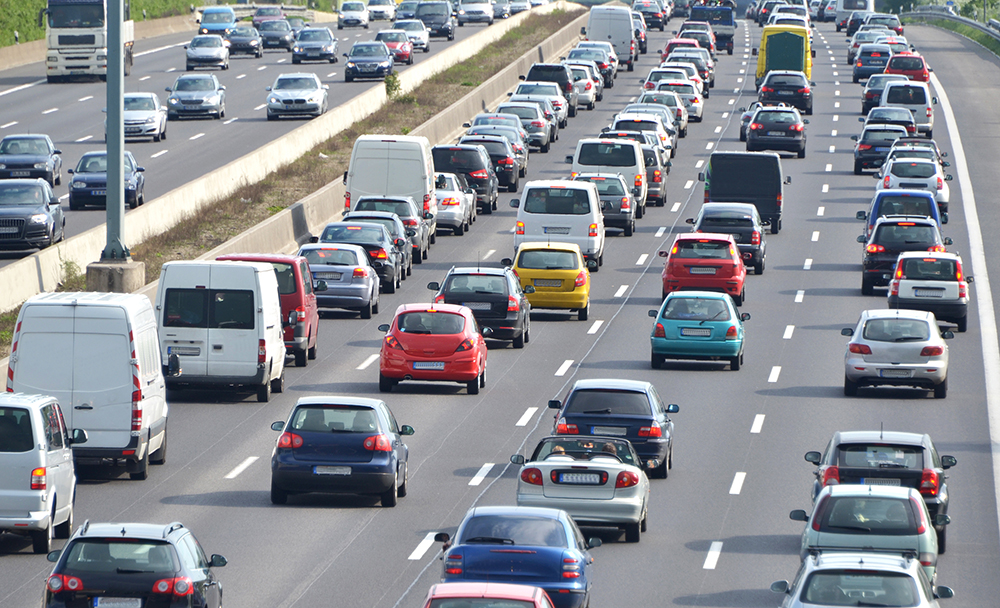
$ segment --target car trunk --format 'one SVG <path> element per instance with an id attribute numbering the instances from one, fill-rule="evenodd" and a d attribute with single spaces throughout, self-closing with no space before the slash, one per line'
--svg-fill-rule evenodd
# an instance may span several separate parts
<path id="1" fill-rule="evenodd" d="M 518 269 L 519 277 L 524 281 L 529 281 L 528 284 L 532 285 L 537 293 L 556 292 L 571 292 L 576 289 L 575 280 L 581 270 L 577 269 L 563 269 L 559 270 L 533 269 Z"/>
<path id="2" fill-rule="evenodd" d="M 900 298 L 929 301 L 942 300 L 954 301 L 959 299 L 959 281 L 953 260 L 926 259 L 905 259 L 902 263 L 903 276 L 898 281 L 898 294 Z M 923 272 L 924 265 L 932 265 L 931 272 Z M 939 274 L 932 271 L 934 270 L 940 270 Z"/>
<path id="3" fill-rule="evenodd" d="M 424 358 L 441 358 L 453 356 L 465 338 L 465 333 L 453 334 L 409 334 L 401 331 L 393 334 L 398 340 L 403 350 L 408 356 Z"/>
<path id="4" fill-rule="evenodd" d="M 542 485 L 543 495 L 548 498 L 564 498 L 588 500 L 609 500 L 614 498 L 617 471 L 609 471 L 599 466 L 581 464 L 577 462 L 554 460 L 556 461 L 535 463 L 533 466 L 542 472 Z"/>
<path id="5" fill-rule="evenodd" d="M 561 579 L 562 573 L 560 555 L 564 549 L 551 547 L 467 544 L 461 546 L 463 558 L 463 568 L 466 578 L 534 585 L 539 585 Z"/>
<path id="6" fill-rule="evenodd" d="M 325 463 L 366 463 L 371 461 L 375 451 L 364 448 L 365 439 L 378 432 L 364 433 L 332 430 L 327 432 L 299 431 L 292 431 L 303 437 L 303 446 L 292 450 L 292 455 L 295 461 Z"/>
<path id="7" fill-rule="evenodd" d="M 870 340 L 865 340 L 871 350 L 871 354 L 863 355 L 864 362 L 879 363 L 907 364 L 924 363 L 928 362 L 928 357 L 920 354 L 926 343 L 925 341 L 903 342 L 885 342 Z"/>
<path id="8" fill-rule="evenodd" d="M 507 293 L 473 293 L 469 294 L 459 293 L 446 293 L 444 303 L 466 306 L 471 309 L 476 319 L 499 319 L 506 318 L 508 310 L 509 301 Z"/>
<path id="9" fill-rule="evenodd" d="M 646 416 L 599 413 L 591 414 L 585 413 L 564 413 L 567 424 L 575 424 L 580 434 L 619 437 L 635 440 L 641 439 L 639 433 L 641 428 L 651 426 L 653 419 L 651 415 Z M 644 436 L 640 442 L 645 442 Z"/>

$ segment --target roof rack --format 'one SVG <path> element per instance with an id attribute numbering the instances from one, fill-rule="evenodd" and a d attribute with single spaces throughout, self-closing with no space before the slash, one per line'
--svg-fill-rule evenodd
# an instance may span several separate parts
<path id="1" fill-rule="evenodd" d="M 185 528 L 183 524 L 179 522 L 172 522 L 165 527 L 163 533 L 163 538 L 165 539 L 173 532 L 179 529 Z"/>
<path id="2" fill-rule="evenodd" d="M 809 547 L 808 553 L 815 557 L 819 557 L 825 554 L 866 553 L 896 555 L 908 560 L 917 559 L 917 551 L 910 549 L 892 549 L 868 547 L 825 546 Z"/>
<path id="3" fill-rule="evenodd" d="M 79 534 L 82 536 L 86 534 L 88 532 L 90 524 L 90 520 L 88 518 L 79 529 Z"/>

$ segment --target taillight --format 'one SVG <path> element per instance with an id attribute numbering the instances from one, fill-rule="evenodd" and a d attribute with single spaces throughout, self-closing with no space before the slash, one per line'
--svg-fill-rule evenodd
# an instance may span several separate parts
<path id="1" fill-rule="evenodd" d="M 634 186 L 637 187 L 641 187 L 643 184 L 643 174 L 639 173 L 635 175 L 634 180 Z"/>
<path id="2" fill-rule="evenodd" d="M 728 328 L 726 334 L 726 340 L 733 340 L 738 339 L 738 330 L 737 326 L 733 325 Z"/>
<path id="3" fill-rule="evenodd" d="M 461 352 L 470 351 L 474 348 L 471 339 L 464 339 L 457 348 L 455 352 Z"/>
<path id="4" fill-rule="evenodd" d="M 763 129 L 763 125 L 760 123 L 751 123 L 748 128 L 751 130 L 759 130 Z"/>
<path id="5" fill-rule="evenodd" d="M 579 430 L 576 424 L 568 424 L 564 417 L 557 420 L 556 430 L 556 434 L 579 434 Z"/>
<path id="6" fill-rule="evenodd" d="M 585 90 L 588 91 L 592 89 L 593 88 L 593 84 L 591 81 L 587 81 L 585 85 Z"/>
<path id="7" fill-rule="evenodd" d="M 828 466 L 823 470 L 822 484 L 823 486 L 832 485 L 838 485 L 840 482 L 838 466 Z"/>
<path id="8" fill-rule="evenodd" d="M 806 87 L 798 89 L 797 93 L 802 94 L 807 94 L 811 93 L 811 91 L 810 87 Z"/>
<path id="9" fill-rule="evenodd" d="M 514 312 L 519 311 L 520 305 L 518 299 L 511 295 L 509 295 L 508 298 L 508 309 L 507 307 L 508 312 Z"/>
<path id="10" fill-rule="evenodd" d="M 761 235 L 760 231 L 754 230 L 751 236 L 751 245 L 760 245 L 761 241 Z"/>
<path id="11" fill-rule="evenodd" d="M 593 237 L 597 237 L 598 235 L 598 226 L 596 223 L 592 223 L 589 227 L 589 231 L 588 236 Z"/>
<path id="12" fill-rule="evenodd" d="M 30 478 L 31 482 L 30 487 L 31 490 L 45 490 L 47 486 L 47 473 L 45 467 L 40 467 L 32 470 Z"/>
<path id="13" fill-rule="evenodd" d="M 192 581 L 189 577 L 176 577 L 174 578 L 160 579 L 153 584 L 152 591 L 155 594 L 166 594 L 181 597 L 193 594 L 194 588 Z"/>
<path id="14" fill-rule="evenodd" d="M 759 88 L 761 92 L 774 92 L 775 90 L 773 87 L 763 86 Z"/>
<path id="15" fill-rule="evenodd" d="M 410 217 L 405 218 L 401 218 L 402 223 L 406 226 L 416 227 L 419 223 L 418 219 Z"/>
<path id="16" fill-rule="evenodd" d="M 621 471 L 616 478 L 615 488 L 626 488 L 635 486 L 638 484 L 639 478 L 637 473 L 632 471 Z"/>
<path id="17" fill-rule="evenodd" d="M 803 124 L 795 124 L 790 126 L 790 130 L 792 131 L 801 132 L 805 129 Z"/>
<path id="18" fill-rule="evenodd" d="M 392 452 L 392 444 L 389 438 L 385 433 L 366 437 L 363 443 L 364 449 L 368 451 L 387 452 Z"/>
<path id="19" fill-rule="evenodd" d="M 284 432 L 279 438 L 277 444 L 277 448 L 289 448 L 293 449 L 301 447 L 304 442 L 301 436 L 288 432 Z"/>
<path id="20" fill-rule="evenodd" d="M 926 346 L 920 351 L 920 356 L 927 357 L 932 357 L 939 356 L 943 355 L 944 350 L 942 346 Z"/>
<path id="21" fill-rule="evenodd" d="M 894 296 L 898 296 L 899 292 L 899 280 L 892 280 L 889 285 L 889 295 Z"/>
<path id="22" fill-rule="evenodd" d="M 457 198 L 449 197 L 442 200 L 440 204 L 443 206 L 456 206 L 460 204 L 460 202 Z"/>
<path id="23" fill-rule="evenodd" d="M 527 468 L 521 471 L 520 476 L 521 480 L 532 485 L 543 485 L 543 475 L 539 469 L 533 467 L 531 468 Z"/>
<path id="24" fill-rule="evenodd" d="M 639 437 L 646 437 L 655 438 L 662 437 L 662 430 L 659 424 L 655 420 L 651 426 L 645 427 L 640 427 L 638 434 Z"/>
<path id="25" fill-rule="evenodd" d="M 454 575 L 461 574 L 463 571 L 462 554 L 451 554 L 447 556 L 445 563 L 445 573 Z"/>
<path id="26" fill-rule="evenodd" d="M 873 354 L 869 346 L 865 344 L 853 343 L 854 342 L 848 344 L 848 349 L 851 353 L 868 355 Z"/>
<path id="27" fill-rule="evenodd" d="M 942 177 L 938 175 L 937 180 L 937 190 L 942 190 L 944 186 L 944 182 Z"/>
<path id="28" fill-rule="evenodd" d="M 142 404 L 142 394 L 141 390 L 137 389 L 132 391 L 131 408 L 131 430 L 134 432 L 138 432 L 142 430 L 142 419 L 143 415 Z"/>
<path id="29" fill-rule="evenodd" d="M 587 281 L 587 277 L 586 270 L 581 270 L 576 277 L 574 283 L 574 287 L 581 287 L 585 285 Z"/>
<path id="30" fill-rule="evenodd" d="M 258 365 L 266 363 L 266 343 L 264 339 L 260 339 L 258 342 L 258 352 L 257 361 Z"/>
<path id="31" fill-rule="evenodd" d="M 908 123 L 905 127 L 908 133 L 915 133 L 916 129 L 915 125 L 909 124 Z"/>
<path id="32" fill-rule="evenodd" d="M 622 197 L 621 200 L 621 209 L 622 211 L 626 211 L 630 209 L 630 205 L 628 197 Z"/>
<path id="33" fill-rule="evenodd" d="M 926 117 L 931 118 L 932 116 L 932 110 L 930 106 L 929 105 L 926 109 Z"/>
<path id="34" fill-rule="evenodd" d="M 513 165 L 514 163 L 514 159 L 510 157 L 505 157 L 507 158 L 500 159 L 498 162 L 499 165 Z"/>
<path id="35" fill-rule="evenodd" d="M 657 169 L 653 171 L 653 175 L 651 179 L 652 184 L 653 183 L 662 183 L 662 175 L 661 171 Z"/>
<path id="36" fill-rule="evenodd" d="M 573 88 L 573 84 L 571 82 L 568 82 L 564 83 L 564 88 L 567 93 L 571 93 Z"/>
<path id="37" fill-rule="evenodd" d="M 394 349 L 403 350 L 403 349 L 397 338 L 391 335 L 385 336 L 385 343 L 389 348 Z M 443 296 L 438 296 L 442 299 L 443 301 Z"/>
<path id="38" fill-rule="evenodd" d="M 857 149 L 860 151 L 866 151 L 871 149 L 873 145 L 867 144 L 858 144 Z"/>
<path id="39" fill-rule="evenodd" d="M 304 322 L 306 319 L 306 312 L 304 307 L 300 306 L 295 309 L 297 322 Z"/>
<path id="40" fill-rule="evenodd" d="M 562 578 L 577 578 L 581 577 L 579 561 L 576 557 L 564 557 L 563 562 L 563 567 Z"/>
<path id="41" fill-rule="evenodd" d="M 83 584 L 80 578 L 58 574 L 52 574 L 47 580 L 46 584 L 49 591 L 53 593 L 58 593 L 62 591 L 78 591 L 83 589 Z"/>
<path id="42" fill-rule="evenodd" d="M 546 122 L 537 120 L 535 121 L 531 121 L 530 124 L 531 126 L 540 128 L 545 127 L 545 123 Z"/>
<path id="43" fill-rule="evenodd" d="M 860 59 L 859 59 L 856 64 L 856 67 L 863 67 L 863 65 Z"/>
<path id="44" fill-rule="evenodd" d="M 828 494 L 822 498 L 815 508 L 812 520 L 812 526 L 814 530 L 819 531 L 825 512 L 829 498 Z M 829 467 L 834 469 L 834 473 L 839 479 L 839 475 L 836 471 L 836 467 Z M 825 482 L 825 472 L 824 475 L 824 486 Z"/>
<path id="45" fill-rule="evenodd" d="M 522 221 L 518 221 L 516 222 L 515 233 L 518 235 L 524 235 L 525 233 L 525 226 L 523 222 Z"/>
<path id="46" fill-rule="evenodd" d="M 655 87 L 655 83 L 651 81 L 647 81 L 644 88 L 648 89 L 652 89 Z"/>
<path id="47" fill-rule="evenodd" d="M 676 110 L 676 114 L 677 118 L 681 118 L 682 116 L 682 110 L 679 106 Z"/>
<path id="48" fill-rule="evenodd" d="M 488 178 L 488 171 L 485 169 L 479 169 L 481 170 L 474 171 L 470 173 L 470 176 L 477 179 L 484 179 Z"/>
<path id="49" fill-rule="evenodd" d="M 428 193 L 429 194 L 424 194 L 423 201 L 423 208 L 424 212 L 429 212 L 430 210 L 430 194 Z"/>
<path id="50" fill-rule="evenodd" d="M 928 252 L 946 252 L 946 249 L 944 245 L 939 244 L 928 248 Z"/>
<path id="51" fill-rule="evenodd" d="M 599 69 L 604 70 L 608 68 L 609 66 L 609 64 L 605 63 L 601 62 L 603 63 L 598 64 Z"/>
<path id="52" fill-rule="evenodd" d="M 920 487 L 919 489 L 921 494 L 925 496 L 937 496 L 940 488 L 940 478 L 936 471 L 932 469 L 923 469 Z"/>
<path id="53" fill-rule="evenodd" d="M 883 188 L 885 189 L 889 189 L 891 184 L 891 175 L 887 174 L 886 175 L 883 180 Z"/>
<path id="54" fill-rule="evenodd" d="M 885 247 L 881 245 L 877 244 L 870 244 L 866 246 L 866 253 L 881 253 L 886 251 Z"/>
<path id="55" fill-rule="evenodd" d="M 374 252 L 373 253 L 373 257 L 377 259 L 387 259 L 387 253 L 385 249 L 384 248 L 380 248 Z"/>
<path id="56" fill-rule="evenodd" d="M 367 277 L 367 272 L 364 268 L 358 267 L 354 269 L 352 276 L 354 278 L 363 278 Z"/>
<path id="57" fill-rule="evenodd" d="M 349 212 L 351 207 L 351 196 L 350 192 L 346 192 L 345 195 L 345 211 Z"/>
<path id="58" fill-rule="evenodd" d="M 665 331 L 663 326 L 661 323 L 657 323 L 654 330 L 654 337 L 661 338 L 665 338 Z"/>
<path id="59" fill-rule="evenodd" d="M 918 525 L 918 534 L 922 534 L 926 531 L 927 527 L 927 522 L 924 516 L 924 505 L 920 504 L 919 500 L 915 497 L 911 497 L 910 499 L 914 509 L 919 513 L 920 521 Z"/>

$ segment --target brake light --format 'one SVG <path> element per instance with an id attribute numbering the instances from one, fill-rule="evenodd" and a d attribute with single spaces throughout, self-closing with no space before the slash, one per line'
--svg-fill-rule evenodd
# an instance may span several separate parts
<path id="1" fill-rule="evenodd" d="M 760 231 L 754 230 L 751 236 L 751 245 L 760 245 L 761 241 L 761 235 Z"/>
<path id="2" fill-rule="evenodd" d="M 467 339 L 463 340 L 457 348 L 455 352 L 461 352 L 470 351 L 474 348 L 471 339 Z"/>
<path id="3" fill-rule="evenodd" d="M 521 471 L 520 476 L 521 480 L 532 485 L 543 485 L 543 477 L 541 471 L 538 469 L 533 467 L 531 468 L 527 468 Z"/>
<path id="4" fill-rule="evenodd" d="M 622 197 L 621 200 L 621 210 L 624 211 L 630 209 L 630 205 L 628 197 Z"/>
<path id="5" fill-rule="evenodd" d="M 942 190 L 944 186 L 944 182 L 942 177 L 938 175 L 937 180 L 937 190 Z"/>
<path id="6" fill-rule="evenodd" d="M 47 580 L 47 587 L 51 593 L 58 593 L 62 591 L 78 591 L 83 589 L 83 584 L 80 578 L 59 574 L 52 574 Z"/>
<path id="7" fill-rule="evenodd" d="M 374 252 L 373 253 L 373 257 L 376 259 L 387 259 L 387 253 L 385 249 L 384 248 L 380 248 Z"/>
<path id="8" fill-rule="evenodd" d="M 192 581 L 189 577 L 175 577 L 173 578 L 161 579 L 155 582 L 152 588 L 153 594 L 169 594 L 177 597 L 181 597 L 193 594 L 194 588 Z"/>
<path id="9" fill-rule="evenodd" d="M 851 353 L 868 355 L 872 354 L 871 348 L 867 344 L 852 343 L 854 342 L 848 344 L 848 349 Z"/>
<path id="10" fill-rule="evenodd" d="M 572 92 L 573 86 L 574 85 L 570 82 L 566 82 L 565 84 L 564 82 L 564 88 L 567 93 L 568 93 Z"/>
<path id="11" fill-rule="evenodd" d="M 783 194 L 779 193 L 776 196 L 776 206 L 780 208 L 782 205 L 782 195 Z"/>
<path id="12" fill-rule="evenodd" d="M 662 437 L 662 430 L 659 424 L 655 420 L 650 427 L 641 427 L 638 432 L 638 437 L 646 437 L 655 438 Z"/>
<path id="13" fill-rule="evenodd" d="M 957 261 L 956 261 L 956 277 L 955 275 L 956 281 L 962 282 L 963 280 L 963 274 L 961 264 L 961 262 Z"/>
<path id="14" fill-rule="evenodd" d="M 266 343 L 264 339 L 260 339 L 258 342 L 258 356 L 257 361 L 258 365 L 264 364 L 266 361 Z"/>
<path id="15" fill-rule="evenodd" d="M 797 93 L 802 94 L 807 94 L 811 93 L 811 91 L 810 87 L 806 87 L 798 89 Z"/>
<path id="16" fill-rule="evenodd" d="M 930 252 L 946 252 L 946 249 L 944 245 L 936 245 L 927 249 Z"/>
<path id="17" fill-rule="evenodd" d="M 937 496 L 940 489 L 940 479 L 937 473 L 932 469 L 923 469 L 920 488 L 920 493 L 924 496 Z"/>
<path id="18" fill-rule="evenodd" d="M 909 124 L 908 123 L 905 127 L 909 134 L 910 133 L 915 133 L 916 131 L 915 125 Z"/>
<path id="19" fill-rule="evenodd" d="M 444 302 L 445 300 L 445 296 L 443 295 L 439 295 L 435 296 L 434 301 L 435 304 Z"/>
<path id="20" fill-rule="evenodd" d="M 479 169 L 481 170 L 474 171 L 470 173 L 470 176 L 477 179 L 484 179 L 488 178 L 488 171 L 485 169 Z"/>
<path id="21" fill-rule="evenodd" d="M 832 485 L 838 485 L 840 482 L 838 466 L 829 466 L 824 469 L 823 473 L 822 482 L 823 486 Z"/>
<path id="22" fill-rule="evenodd" d="M 886 175 L 883 180 L 883 188 L 885 189 L 889 189 L 891 185 L 891 175 L 887 174 Z"/>
<path id="23" fill-rule="evenodd" d="M 606 63 L 603 62 L 598 64 L 599 68 L 599 69 L 604 70 L 608 68 L 610 66 Z"/>
<path id="24" fill-rule="evenodd" d="M 765 86 L 761 86 L 760 89 L 761 92 L 765 92 L 765 93 L 769 92 L 773 92 L 776 90 L 772 87 Z"/>
<path id="25" fill-rule="evenodd" d="M 926 109 L 926 117 L 931 118 L 932 116 L 932 110 L 930 106 L 929 105 Z"/>
<path id="26" fill-rule="evenodd" d="M 367 271 L 363 268 L 359 267 L 354 269 L 352 276 L 354 278 L 363 278 L 367 276 Z"/>
<path id="27" fill-rule="evenodd" d="M 576 424 L 568 424 L 564 417 L 557 420 L 556 430 L 556 434 L 579 434 L 578 428 Z"/>
<path id="28" fill-rule="evenodd" d="M 385 344 L 390 348 L 394 349 L 403 350 L 403 349 L 397 338 L 391 335 L 385 336 Z M 439 296 L 442 300 L 443 300 L 443 296 Z"/>
<path id="29" fill-rule="evenodd" d="M 737 326 L 733 325 L 728 328 L 726 334 L 726 340 L 733 340 L 738 339 L 738 330 Z"/>
<path id="30" fill-rule="evenodd" d="M 926 530 L 926 525 L 927 523 L 924 517 L 924 510 L 922 506 L 916 497 L 911 497 L 910 499 L 916 510 L 920 515 L 920 522 L 918 526 L 918 534 L 923 534 Z"/>
<path id="31" fill-rule="evenodd" d="M 579 571 L 580 567 L 579 564 L 579 560 L 573 557 L 564 557 L 563 562 L 563 567 L 562 578 L 579 578 L 581 574 Z"/>
<path id="32" fill-rule="evenodd" d="M 632 471 L 621 471 L 616 478 L 615 488 L 629 488 L 637 485 L 639 480 L 638 474 Z"/>
<path id="33" fill-rule="evenodd" d="M 366 438 L 363 443 L 365 450 L 381 452 L 392 452 L 392 444 L 389 438 L 386 434 L 378 434 Z"/>
<path id="34" fill-rule="evenodd" d="M 574 284 L 575 287 L 581 287 L 587 284 L 587 275 L 585 270 L 581 270 L 575 279 Z"/>
<path id="35" fill-rule="evenodd" d="M 418 221 L 416 218 L 408 217 L 406 218 L 401 218 L 402 223 L 406 226 L 414 226 L 412 227 L 418 226 Z"/>
<path id="36" fill-rule="evenodd" d="M 295 309 L 297 322 L 304 322 L 306 319 L 306 312 L 304 307 L 300 306 Z"/>
<path id="37" fill-rule="evenodd" d="M 856 64 L 856 67 L 863 67 L 861 60 L 859 59 Z"/>
<path id="38" fill-rule="evenodd" d="M 871 149 L 873 145 L 867 144 L 858 144 L 857 149 L 860 151 L 866 151 Z"/>
<path id="39" fill-rule="evenodd" d="M 943 355 L 944 349 L 940 346 L 926 346 L 920 351 L 920 356 L 929 357 L 939 356 Z"/>
<path id="40" fill-rule="evenodd" d="M 516 222 L 515 233 L 518 235 L 524 235 L 525 233 L 525 226 L 523 222 L 522 221 L 518 221 Z"/>
<path id="41" fill-rule="evenodd" d="M 889 285 L 889 295 L 898 296 L 899 292 L 899 280 L 892 280 Z"/>
<path id="42" fill-rule="evenodd" d="M 881 245 L 877 244 L 870 244 L 866 246 L 866 253 L 881 253 L 886 251 L 885 247 Z"/>
<path id="43" fill-rule="evenodd" d="M 507 158 L 500 159 L 498 162 L 499 165 L 513 165 L 514 163 L 514 159 L 510 157 L 505 157 Z"/>
<path id="44" fill-rule="evenodd" d="M 593 84 L 592 82 L 588 80 L 585 84 L 585 90 L 588 91 L 592 89 L 593 88 Z"/>
<path id="45" fill-rule="evenodd" d="M 279 438 L 277 444 L 277 448 L 289 448 L 293 449 L 301 447 L 304 443 L 302 437 L 296 434 L 288 432 L 284 432 Z"/>
<path id="46" fill-rule="evenodd" d="M 530 124 L 532 127 L 536 127 L 540 128 L 545 127 L 545 121 L 536 120 L 535 121 L 531 121 Z"/>
<path id="47" fill-rule="evenodd" d="M 429 212 L 430 210 L 430 194 L 428 193 L 429 194 L 424 194 L 423 201 L 423 208 L 424 212 Z"/>
<path id="48" fill-rule="evenodd" d="M 131 402 L 131 431 L 138 432 L 142 430 L 142 393 L 140 389 L 136 389 L 132 391 Z"/>
<path id="49" fill-rule="evenodd" d="M 763 125 L 760 123 L 752 123 L 748 126 L 750 130 L 759 130 L 763 129 Z"/>
<path id="50" fill-rule="evenodd" d="M 676 110 L 676 114 L 677 118 L 681 118 L 682 116 L 682 110 L 679 106 Z"/>
<path id="51" fill-rule="evenodd" d="M 598 226 L 596 223 L 592 223 L 589 227 L 589 229 L 588 236 L 593 237 L 597 237 L 598 235 Z M 523 230 L 522 233 L 523 235 Z"/>
<path id="52" fill-rule="evenodd" d="M 805 129 L 803 124 L 795 124 L 790 126 L 790 130 L 792 131 L 801 132 Z"/>
<path id="53" fill-rule="evenodd" d="M 31 490 L 45 490 L 47 486 L 47 472 L 45 467 L 32 469 L 30 478 L 31 482 L 30 487 Z"/>
<path id="54" fill-rule="evenodd" d="M 451 554 L 446 558 L 445 565 L 445 570 L 446 574 L 454 574 L 452 575 L 462 574 L 463 570 L 462 565 L 462 554 Z"/>

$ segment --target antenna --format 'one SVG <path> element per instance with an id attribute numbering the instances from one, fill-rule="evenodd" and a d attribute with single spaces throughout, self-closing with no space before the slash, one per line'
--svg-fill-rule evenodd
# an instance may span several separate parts
<path id="1" fill-rule="evenodd" d="M 883 433 L 884 435 L 884 422 L 880 422 L 880 441 L 883 440 L 884 440 Z"/>

